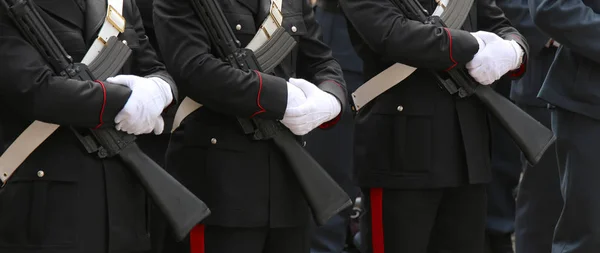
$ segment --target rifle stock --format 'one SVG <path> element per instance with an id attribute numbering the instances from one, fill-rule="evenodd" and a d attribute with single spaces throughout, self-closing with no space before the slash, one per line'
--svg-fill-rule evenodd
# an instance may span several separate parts
<path id="1" fill-rule="evenodd" d="M 97 154 L 99 158 L 118 156 L 137 177 L 146 191 L 153 199 L 175 229 L 176 238 L 182 240 L 194 226 L 211 213 L 205 204 L 141 151 L 135 142 L 136 137 L 112 128 L 87 129 L 71 128 L 88 152 Z M 93 63 L 89 63 L 96 68 L 90 69 L 87 65 L 80 63 L 74 63 L 37 11 L 35 5 L 29 0 L 0 0 L 0 2 L 22 34 L 48 62 L 56 74 L 68 78 L 86 81 L 94 81 L 99 74 L 103 76 L 113 76 L 119 71 L 131 52 L 128 47 L 117 41 L 116 37 L 111 37 L 103 50 Z M 121 58 L 115 59 L 116 55 Z"/>

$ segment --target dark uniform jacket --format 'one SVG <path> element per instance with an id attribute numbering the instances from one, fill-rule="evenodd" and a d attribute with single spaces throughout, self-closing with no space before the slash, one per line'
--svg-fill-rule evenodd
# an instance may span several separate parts
<path id="1" fill-rule="evenodd" d="M 366 81 L 396 62 L 420 68 L 405 80 L 377 98 L 358 114 L 356 130 L 355 163 L 359 184 L 364 187 L 419 188 L 451 187 L 469 183 L 487 183 L 490 179 L 490 157 L 489 134 L 486 109 L 476 97 L 460 99 L 448 94 L 437 82 L 428 69 L 443 71 L 464 65 L 470 61 L 478 50 L 478 42 L 468 31 L 484 30 L 493 32 L 506 39 L 514 39 L 527 51 L 528 47 L 521 35 L 512 27 L 499 8 L 490 0 L 476 0 L 462 30 L 437 28 L 406 19 L 389 0 L 340 0 L 341 7 L 352 25 L 349 32 L 357 50 L 363 60 Z M 419 0 L 431 14 L 436 6 L 435 0 Z"/>
<path id="2" fill-rule="evenodd" d="M 275 120 L 283 118 L 287 102 L 287 92 L 286 79 L 290 77 L 303 78 L 317 85 L 323 90 L 332 94 L 345 105 L 346 95 L 340 67 L 332 57 L 330 49 L 319 40 L 320 30 L 314 19 L 313 12 L 307 1 L 283 1 L 283 26 L 299 43 L 273 74 L 261 73 L 254 71 L 245 72 L 234 68 L 214 56 L 207 32 L 194 12 L 190 2 L 186 0 L 155 0 L 154 22 L 160 48 L 167 67 L 176 80 L 183 94 L 204 105 L 185 119 L 179 129 L 173 134 L 167 157 L 167 169 L 173 173 L 191 190 L 207 203 L 212 213 L 205 223 L 224 226 L 241 227 L 269 226 L 274 227 L 303 225 L 307 223 L 308 211 L 307 206 L 296 180 L 283 156 L 270 141 L 253 141 L 241 131 L 234 116 L 249 118 L 256 117 Z M 243 47 L 249 42 L 268 13 L 270 0 L 224 0 L 219 2 L 231 28 Z"/>
<path id="3" fill-rule="evenodd" d="M 561 5 L 551 1 L 538 0 L 531 0 L 529 4 L 532 16 L 536 25 L 545 33 L 557 41 L 562 45 L 556 53 L 556 57 L 548 73 L 539 95 L 541 99 L 567 110 L 588 116 L 595 119 L 600 120 L 600 87 L 598 83 L 600 79 L 600 44 L 597 43 L 600 39 L 600 2 L 591 0 L 573 0 L 561 1 Z"/>
<path id="4" fill-rule="evenodd" d="M 550 66 L 553 61 L 556 51 L 556 46 L 546 47 L 547 44 L 551 38 L 540 30 L 534 23 L 529 11 L 528 0 L 497 0 L 496 3 L 502 9 L 506 16 L 527 40 L 530 48 L 527 63 L 527 71 L 520 79 L 513 81 L 510 97 L 516 104 L 540 107 L 546 107 L 548 104 L 537 96 Z"/>
<path id="5" fill-rule="evenodd" d="M 149 245 L 146 220 L 146 200 L 144 190 L 127 168 L 117 158 L 99 160 L 95 154 L 88 154 L 68 127 L 61 127 L 47 140 L 21 165 L 0 194 L 0 252 L 77 252 L 92 252 L 107 243 L 111 252 L 129 252 L 146 249 Z M 3 131 L 1 147 L 9 144 L 34 120 L 81 128 L 114 127 L 114 118 L 126 103 L 131 93 L 127 87 L 106 82 L 78 81 L 55 76 L 46 62 L 23 37 L 2 8 L 0 8 L 0 80 L 0 127 Z M 40 14 L 74 61 L 80 61 L 93 41 L 104 19 L 107 7 L 105 0 L 36 0 Z M 157 76 L 174 85 L 163 65 L 159 63 L 144 34 L 138 10 L 132 0 L 125 0 L 123 11 L 126 21 L 126 30 L 119 38 L 126 40 L 133 52 L 122 73 L 143 76 Z"/>

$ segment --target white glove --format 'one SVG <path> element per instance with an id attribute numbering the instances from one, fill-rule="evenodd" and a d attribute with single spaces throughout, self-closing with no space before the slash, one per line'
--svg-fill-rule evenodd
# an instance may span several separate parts
<path id="1" fill-rule="evenodd" d="M 304 91 L 288 82 L 287 83 L 287 90 L 288 94 L 287 101 L 287 105 L 286 109 L 293 108 L 303 105 L 306 101 L 307 99 L 305 94 Z"/>
<path id="2" fill-rule="evenodd" d="M 132 93 L 122 110 L 115 116 L 116 129 L 118 130 L 137 135 L 149 133 L 153 131 L 157 135 L 162 133 L 164 129 L 164 122 L 161 114 L 166 106 L 172 102 L 173 98 L 170 85 L 160 78 L 156 77 L 145 78 L 132 75 L 119 75 L 119 76 L 108 78 L 107 81 L 112 83 L 125 85 L 131 89 Z"/>
<path id="3" fill-rule="evenodd" d="M 466 64 L 469 74 L 478 82 L 484 85 L 489 85 L 499 79 L 505 74 L 510 71 L 516 69 L 521 65 L 522 57 L 524 53 L 521 47 L 513 40 L 504 40 L 497 35 L 489 32 L 480 31 L 472 34 L 478 41 L 480 45 L 480 49 L 475 55 L 472 61 Z"/>
<path id="4" fill-rule="evenodd" d="M 341 103 L 332 95 L 319 89 L 317 86 L 303 79 L 298 79 L 290 78 L 289 82 L 302 90 L 306 96 L 306 101 L 302 105 L 295 107 L 288 106 L 281 122 L 292 131 L 295 135 L 305 135 L 320 125 L 335 118 L 341 111 Z"/>

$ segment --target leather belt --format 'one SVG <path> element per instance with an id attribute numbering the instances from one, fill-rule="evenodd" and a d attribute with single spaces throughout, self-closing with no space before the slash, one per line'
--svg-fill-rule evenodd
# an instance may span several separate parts
<path id="1" fill-rule="evenodd" d="M 272 0 L 271 2 L 270 13 L 263 22 L 253 38 L 246 47 L 254 52 L 264 51 L 262 47 L 267 45 L 270 39 L 274 37 L 282 28 L 283 21 L 282 8 L 282 0 Z M 173 125 L 171 132 L 174 132 L 185 118 L 190 114 L 203 106 L 203 105 L 195 101 L 188 97 L 185 97 L 182 101 L 175 115 Z"/>
<path id="2" fill-rule="evenodd" d="M 39 121 L 34 121 L 25 131 L 20 134 L 17 138 L 6 150 L 0 157 L 0 180 L 4 186 L 10 177 L 35 149 L 40 145 L 59 128 L 59 125 L 47 123 Z M 96 59 L 111 37 L 115 37 L 125 30 L 125 19 L 121 14 L 123 7 L 123 0 L 108 0 L 108 4 L 107 15 L 97 38 L 87 52 L 81 62 L 89 66 Z"/>
<path id="3" fill-rule="evenodd" d="M 400 63 L 396 63 L 369 80 L 358 88 L 351 96 L 353 101 L 353 110 L 358 111 L 378 96 L 399 83 L 416 71 L 416 68 Z M 432 15 L 440 17 L 448 27 L 456 29 L 460 28 L 466 19 L 469 13 L 474 0 L 454 0 L 450 2 L 450 0 L 435 0 L 438 4 Z"/>

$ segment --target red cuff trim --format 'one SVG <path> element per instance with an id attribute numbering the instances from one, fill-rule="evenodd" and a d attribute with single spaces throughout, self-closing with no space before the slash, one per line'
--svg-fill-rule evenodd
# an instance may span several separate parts
<path id="1" fill-rule="evenodd" d="M 372 244 L 372 253 L 384 253 L 385 249 L 384 244 L 384 238 L 382 206 L 382 198 L 383 192 L 382 188 L 372 188 L 370 191 L 370 202 L 371 214 Z"/>
<path id="2" fill-rule="evenodd" d="M 329 121 L 324 123 L 319 126 L 320 129 L 326 129 L 330 128 L 334 126 L 341 120 L 341 116 L 343 112 L 341 111 L 335 118 Z M 333 80 L 328 80 L 324 82 L 332 82 L 339 86 L 339 87 L 343 89 L 342 85 L 337 82 Z M 343 107 L 342 105 L 342 109 L 343 111 Z"/>
<path id="3" fill-rule="evenodd" d="M 262 106 L 260 103 L 260 97 L 262 90 L 263 83 L 262 76 L 260 72 L 256 70 L 253 71 L 258 74 L 259 80 L 259 88 L 256 101 L 257 105 L 258 106 L 260 110 L 254 113 L 250 118 L 252 118 L 261 113 L 267 112 L 266 111 Z"/>
<path id="4" fill-rule="evenodd" d="M 444 71 L 449 71 L 458 65 L 458 63 L 454 60 L 453 55 L 453 41 L 451 33 L 449 29 L 448 28 L 444 28 L 449 38 L 449 55 L 450 59 L 453 64 L 452 66 L 451 66 L 447 69 Z"/>
<path id="5" fill-rule="evenodd" d="M 190 253 L 205 253 L 205 227 L 203 224 L 199 224 L 194 227 L 190 232 Z"/>
<path id="6" fill-rule="evenodd" d="M 99 124 L 93 129 L 97 129 L 100 128 L 103 124 L 103 114 L 105 109 L 107 97 L 106 89 L 104 83 L 98 80 L 95 81 L 95 82 L 100 84 L 103 90 L 103 102 L 100 113 L 99 122 Z"/>
<path id="7" fill-rule="evenodd" d="M 341 117 L 341 113 L 342 115 L 341 111 L 340 114 L 333 119 L 320 125 L 319 128 L 322 129 L 327 129 L 332 127 L 337 124 L 340 121 Z"/>
<path id="8" fill-rule="evenodd" d="M 525 56 L 523 60 L 523 61 L 520 67 L 517 69 L 510 72 L 509 73 L 511 77 L 515 77 L 516 78 L 520 77 L 525 73 L 526 69 L 526 64 L 527 60 Z"/>

